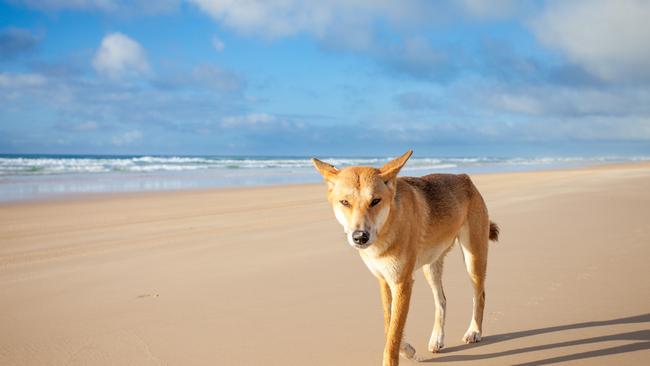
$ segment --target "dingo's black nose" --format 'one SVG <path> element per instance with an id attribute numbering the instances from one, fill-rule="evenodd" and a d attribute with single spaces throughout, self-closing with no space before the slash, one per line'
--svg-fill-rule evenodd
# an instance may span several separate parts
<path id="1" fill-rule="evenodd" d="M 367 231 L 355 230 L 352 234 L 352 238 L 355 244 L 366 244 L 369 240 L 369 234 Z"/>

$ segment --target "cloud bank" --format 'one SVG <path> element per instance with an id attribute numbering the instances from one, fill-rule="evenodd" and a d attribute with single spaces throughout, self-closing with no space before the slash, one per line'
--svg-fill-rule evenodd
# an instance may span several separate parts
<path id="1" fill-rule="evenodd" d="M 577 0 L 575 1 L 551 1 L 540 15 L 532 20 L 532 27 L 536 35 L 545 45 L 558 50 L 570 60 L 585 67 L 590 72 L 607 81 L 650 81 L 650 26 L 648 22 L 650 18 L 650 2 L 635 0 L 620 0 L 616 1 L 600 0 Z"/>
<path id="2" fill-rule="evenodd" d="M 493 146 L 561 144 L 592 142 L 650 145 L 650 47 L 650 3 L 645 1 L 487 1 L 361 0 L 306 1 L 290 0 L 188 0 L 189 6 L 173 1 L 158 2 L 103 0 L 25 0 L 12 3 L 46 13 L 69 12 L 83 16 L 98 14 L 116 31 L 106 34 L 104 26 L 82 50 L 55 57 L 39 56 L 40 48 L 49 40 L 32 29 L 9 26 L 0 31 L 0 109 L 5 117 L 0 126 L 0 149 L 42 144 L 50 134 L 56 135 L 57 145 L 104 152 L 173 150 L 186 153 L 303 153 L 339 145 L 343 151 L 363 153 L 378 145 L 398 151 L 413 146 L 435 152 L 438 146 L 455 145 L 467 149 L 487 143 Z M 144 34 L 133 19 L 142 16 L 154 17 L 162 9 L 188 21 L 178 23 L 180 32 L 194 29 L 193 38 L 180 38 L 192 46 L 185 55 L 167 38 L 134 39 L 134 34 Z M 6 122 L 15 120 L 33 124 L 33 131 Z"/>

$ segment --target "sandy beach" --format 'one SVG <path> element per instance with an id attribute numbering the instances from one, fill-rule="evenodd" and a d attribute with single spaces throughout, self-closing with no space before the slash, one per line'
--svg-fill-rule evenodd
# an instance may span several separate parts
<path id="1" fill-rule="evenodd" d="M 251 188 L 98 195 L 43 201 L 0 204 L 0 365 L 380 365 L 383 346 L 383 323 L 377 282 L 345 240 L 325 198 L 324 184 Z M 465 346 L 460 339 L 471 317 L 471 290 L 457 247 L 447 258 L 444 279 L 447 302 L 446 348 L 438 355 L 427 353 L 427 344 L 433 322 L 433 298 L 419 270 L 417 276 L 405 337 L 428 362 L 452 365 L 640 365 L 650 361 L 650 162 L 556 171 L 476 175 L 472 177 L 487 202 L 491 218 L 502 227 L 501 241 L 490 246 L 483 343 Z M 416 364 L 402 359 L 402 365 Z"/>

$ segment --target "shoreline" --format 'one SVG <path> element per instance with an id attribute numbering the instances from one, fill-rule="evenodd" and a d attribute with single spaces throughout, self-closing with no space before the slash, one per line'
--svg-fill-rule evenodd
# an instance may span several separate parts
<path id="1" fill-rule="evenodd" d="M 86 192 L 71 192 L 60 194 L 54 194 L 37 197 L 27 198 L 21 198 L 10 200 L 0 200 L 0 207 L 9 205 L 48 202 L 95 200 L 105 198 L 114 198 L 122 196 L 166 194 L 175 193 L 203 193 L 215 191 L 233 192 L 241 190 L 250 190 L 279 187 L 293 187 L 314 186 L 322 183 L 320 176 L 314 173 L 315 178 L 319 182 L 299 182 L 277 183 L 246 185 L 205 186 L 164 189 L 151 189 L 116 191 Z M 558 172 L 576 170 L 576 171 L 601 169 L 650 166 L 650 160 L 642 160 L 642 161 L 606 163 L 602 163 L 579 166 L 557 166 L 546 169 L 536 169 L 516 171 L 502 171 L 471 173 L 466 173 L 473 177 L 499 175 L 511 175 Z M 433 171 L 422 175 L 438 173 L 451 173 L 447 171 Z M 402 174 L 401 176 L 419 176 L 417 175 Z M 0 192 L 2 192 L 2 184 L 0 180 Z M 450 174 L 459 174 L 464 172 L 454 172 Z"/>

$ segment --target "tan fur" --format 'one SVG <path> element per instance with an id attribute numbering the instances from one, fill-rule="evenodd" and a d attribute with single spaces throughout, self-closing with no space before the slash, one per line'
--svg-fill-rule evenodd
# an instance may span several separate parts
<path id="1" fill-rule="evenodd" d="M 328 185 L 328 199 L 334 209 L 337 220 L 344 226 L 350 245 L 358 248 L 361 257 L 369 269 L 379 280 L 383 307 L 386 338 L 383 365 L 398 365 L 398 355 L 413 358 L 416 351 L 407 343 L 401 341 L 410 301 L 414 271 L 422 267 L 433 292 L 435 301 L 435 322 L 429 346 L 429 351 L 438 352 L 443 346 L 443 333 L 446 302 L 441 280 L 444 257 L 456 241 L 460 242 L 466 265 L 474 290 L 474 305 L 472 319 L 463 340 L 468 343 L 480 341 L 485 295 L 484 289 L 487 263 L 488 239 L 497 241 L 499 232 L 498 226 L 489 220 L 486 206 L 480 194 L 467 175 L 435 174 L 417 178 L 396 176 L 413 152 L 409 152 L 377 169 L 370 167 L 350 167 L 340 170 L 329 164 L 316 159 L 312 159 L 316 168 L 323 176 Z M 353 241 L 352 234 L 356 229 L 369 232 L 368 247 L 363 247 Z M 370 206 L 374 198 L 381 200 L 375 207 Z"/>

